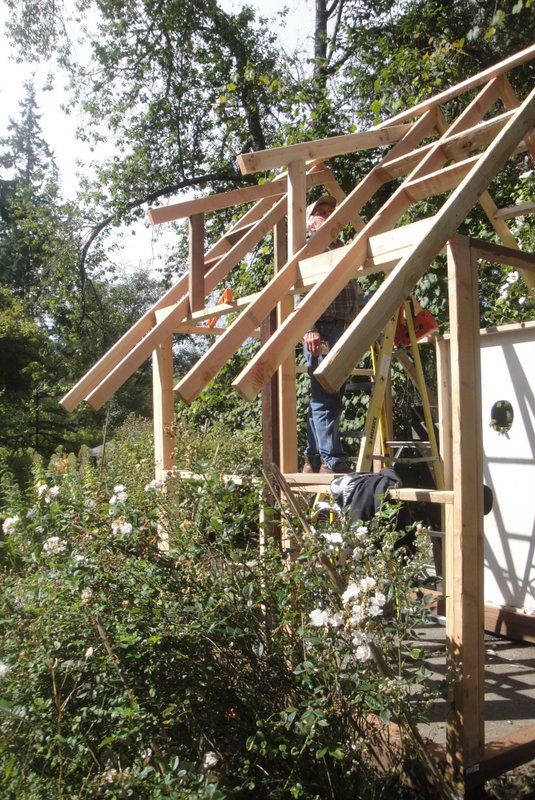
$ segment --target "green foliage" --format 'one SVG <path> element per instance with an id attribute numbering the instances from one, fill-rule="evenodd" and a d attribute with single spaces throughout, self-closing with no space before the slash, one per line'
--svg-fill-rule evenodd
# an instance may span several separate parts
<path id="1" fill-rule="evenodd" d="M 209 480 L 171 478 L 165 493 L 154 483 L 144 487 L 144 468 L 135 469 L 146 450 L 147 433 L 132 419 L 130 436 L 121 437 L 121 452 L 108 461 L 102 477 L 88 459 L 57 454 L 46 470 L 36 462 L 32 485 L 23 493 L 4 470 L 2 474 L 3 533 L 0 543 L 0 563 L 2 572 L 0 669 L 2 685 L 0 776 L 3 797 L 27 800 L 50 796 L 90 798 L 160 798 L 294 797 L 381 798 L 402 795 L 394 776 L 378 777 L 367 756 L 367 719 L 371 711 L 385 721 L 418 715 L 426 694 L 412 692 L 426 676 L 411 640 L 413 627 L 426 613 L 413 591 L 421 576 L 421 559 L 395 546 L 398 538 L 390 512 L 379 517 L 364 540 L 361 528 L 350 533 L 342 520 L 340 540 L 332 528 L 306 549 L 289 570 L 270 543 L 261 559 L 258 555 L 258 487 L 249 487 L 238 501 L 235 488 Z M 322 550 L 350 583 L 366 581 L 360 600 L 368 610 L 368 622 L 357 621 L 356 600 L 341 600 L 314 564 Z M 380 644 L 389 671 L 382 676 L 355 639 L 364 635 Z M 318 624 L 318 606 L 323 609 L 340 620 Z M 169 535 L 169 552 L 158 548 L 158 531 Z M 118 469 L 131 467 L 120 485 Z M 382 575 L 374 587 L 370 575 Z"/>

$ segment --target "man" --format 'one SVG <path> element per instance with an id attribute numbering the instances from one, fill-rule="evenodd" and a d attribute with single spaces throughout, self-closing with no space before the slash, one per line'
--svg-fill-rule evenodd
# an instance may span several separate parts
<path id="1" fill-rule="evenodd" d="M 312 374 L 322 359 L 323 354 L 327 353 L 339 339 L 350 321 L 354 319 L 360 308 L 357 283 L 352 279 L 328 307 L 312 328 L 304 334 L 304 351 L 311 384 L 311 395 L 307 418 L 307 444 L 303 473 L 319 472 L 323 473 L 352 472 L 340 440 L 339 428 L 342 411 L 344 386 L 332 394 L 326 391 Z M 336 199 L 330 195 L 324 195 L 307 207 L 307 235 L 312 236 L 331 214 L 336 206 Z M 334 242 L 331 248 L 339 246 Z"/>

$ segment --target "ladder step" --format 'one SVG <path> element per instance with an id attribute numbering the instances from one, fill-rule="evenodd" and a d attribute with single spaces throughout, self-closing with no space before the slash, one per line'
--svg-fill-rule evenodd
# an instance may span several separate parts
<path id="1" fill-rule="evenodd" d="M 400 457 L 401 458 L 394 457 L 396 456 L 391 457 L 379 455 L 374 455 L 371 457 L 375 460 L 378 460 L 382 462 L 403 463 L 409 464 L 426 463 L 438 461 L 438 457 L 434 456 L 430 456 L 410 458 Z"/>
<path id="2" fill-rule="evenodd" d="M 399 441 L 392 440 L 388 440 L 384 443 L 388 446 L 397 447 L 409 447 L 418 448 L 422 446 L 430 447 L 430 441 L 419 440 Z"/>

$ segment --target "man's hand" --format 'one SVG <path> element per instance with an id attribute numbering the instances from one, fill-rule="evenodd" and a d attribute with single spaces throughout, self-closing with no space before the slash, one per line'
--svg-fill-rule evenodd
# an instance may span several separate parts
<path id="1" fill-rule="evenodd" d="M 319 331 L 307 331 L 304 336 L 304 341 L 306 349 L 314 356 L 319 356 L 321 352 L 321 337 Z"/>

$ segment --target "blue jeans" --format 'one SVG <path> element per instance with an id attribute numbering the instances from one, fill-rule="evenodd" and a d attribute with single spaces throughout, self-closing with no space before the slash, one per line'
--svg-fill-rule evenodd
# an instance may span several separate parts
<path id="1" fill-rule="evenodd" d="M 320 460 L 332 469 L 346 464 L 346 455 L 340 440 L 339 428 L 343 407 L 342 401 L 345 383 L 336 393 L 328 393 L 314 376 L 313 372 L 322 360 L 322 356 L 314 356 L 303 346 L 311 385 L 311 396 L 309 404 L 307 419 L 307 447 L 305 453 L 311 464 L 317 469 L 320 464 Z M 336 323 L 324 323 L 318 322 L 316 326 L 321 336 L 322 341 L 327 342 L 330 350 L 338 340 L 344 331 L 344 326 Z"/>

